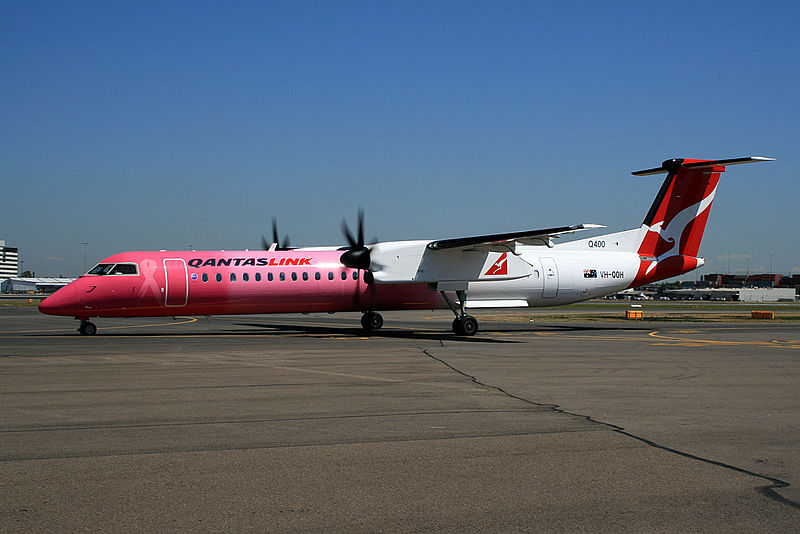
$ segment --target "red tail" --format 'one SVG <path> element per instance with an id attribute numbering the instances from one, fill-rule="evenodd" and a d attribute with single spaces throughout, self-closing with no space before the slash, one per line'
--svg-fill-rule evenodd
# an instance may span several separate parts
<path id="1" fill-rule="evenodd" d="M 653 282 L 688 272 L 702 265 L 705 260 L 697 257 L 703 234 L 721 173 L 725 171 L 726 165 L 771 160 L 768 158 L 749 157 L 721 160 L 672 159 L 663 162 L 661 167 L 632 173 L 640 176 L 667 172 L 667 176 L 643 223 L 644 236 L 638 250 L 642 261 L 633 286 Z"/>

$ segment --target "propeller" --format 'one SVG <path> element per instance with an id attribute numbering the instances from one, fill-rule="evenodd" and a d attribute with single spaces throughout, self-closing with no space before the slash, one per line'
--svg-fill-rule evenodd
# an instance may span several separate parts
<path id="1" fill-rule="evenodd" d="M 288 234 L 284 237 L 283 243 L 280 242 L 277 226 L 277 218 L 272 216 L 272 227 L 273 239 L 272 243 L 268 243 L 262 233 L 262 246 L 264 250 L 290 250 L 291 248 L 290 242 Z"/>
<path id="2" fill-rule="evenodd" d="M 341 263 L 347 267 L 356 269 L 369 270 L 371 263 L 370 250 L 364 243 L 364 209 L 359 207 L 358 215 L 357 237 L 353 236 L 345 220 L 342 223 L 342 230 L 348 242 L 349 246 L 340 257 Z"/>

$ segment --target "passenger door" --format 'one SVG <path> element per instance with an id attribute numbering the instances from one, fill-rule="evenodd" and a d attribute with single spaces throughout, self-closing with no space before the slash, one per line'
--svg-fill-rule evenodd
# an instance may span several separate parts
<path id="1" fill-rule="evenodd" d="M 559 283 L 558 278 L 558 272 L 556 264 L 553 258 L 546 258 L 544 257 L 540 259 L 543 271 L 543 289 L 542 298 L 555 298 L 557 295 Z"/>
<path id="2" fill-rule="evenodd" d="M 164 259 L 163 262 L 166 275 L 165 306 L 170 307 L 176 307 L 185 306 L 188 301 L 188 273 L 186 264 L 183 259 Z"/>

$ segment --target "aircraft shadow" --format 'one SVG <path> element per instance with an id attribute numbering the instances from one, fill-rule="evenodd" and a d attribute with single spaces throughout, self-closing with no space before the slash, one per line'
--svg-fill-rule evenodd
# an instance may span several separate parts
<path id="1" fill-rule="evenodd" d="M 275 334 L 299 334 L 313 336 L 339 336 L 357 338 L 369 337 L 374 338 L 389 338 L 434 341 L 458 341 L 472 343 L 524 343 L 526 341 L 488 337 L 492 334 L 506 335 L 511 334 L 530 334 L 540 332 L 592 332 L 615 331 L 644 331 L 651 330 L 653 326 L 643 325 L 618 325 L 556 324 L 523 324 L 512 326 L 483 322 L 477 336 L 458 336 L 443 328 L 440 332 L 421 332 L 411 328 L 405 329 L 393 328 L 383 329 L 367 333 L 359 327 L 344 327 L 319 325 L 243 322 L 233 325 L 252 328 L 248 330 L 237 330 L 227 329 L 219 331 L 199 332 L 151 332 L 126 330 L 112 332 L 102 331 L 98 334 L 104 337 L 211 337 L 222 335 L 229 336 L 244 336 L 262 333 L 266 335 Z M 31 337 L 76 337 L 76 332 L 52 334 L 26 334 Z"/>
<path id="2" fill-rule="evenodd" d="M 496 332 L 495 329 L 480 330 L 477 336 L 467 337 L 444 332 L 438 333 L 419 332 L 412 329 L 407 330 L 393 329 L 383 329 L 366 333 L 363 329 L 356 327 L 342 327 L 295 324 L 257 323 L 250 323 L 236 323 L 236 325 L 270 330 L 285 333 L 301 333 L 307 335 L 330 336 L 337 335 L 358 338 L 366 337 L 375 338 L 389 338 L 434 341 L 459 341 L 477 343 L 522 343 L 522 341 L 497 339 L 479 336 L 481 332 L 486 333 Z"/>

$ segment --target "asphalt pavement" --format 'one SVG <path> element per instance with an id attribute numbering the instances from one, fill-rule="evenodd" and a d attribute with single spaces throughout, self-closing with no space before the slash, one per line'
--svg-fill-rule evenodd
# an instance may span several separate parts
<path id="1" fill-rule="evenodd" d="M 97 336 L 78 336 L 74 320 L 40 315 L 33 308 L 0 306 L 0 532 L 127 531 L 412 532 L 798 532 L 800 510 L 800 333 L 795 323 L 746 323 L 548 322 L 520 313 L 481 314 L 481 331 L 473 339 L 453 336 L 446 313 L 386 312 L 385 328 L 364 337 L 355 314 L 97 320 Z"/>

